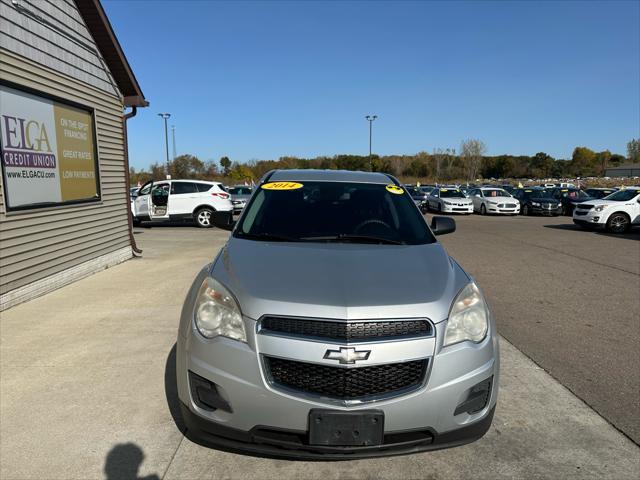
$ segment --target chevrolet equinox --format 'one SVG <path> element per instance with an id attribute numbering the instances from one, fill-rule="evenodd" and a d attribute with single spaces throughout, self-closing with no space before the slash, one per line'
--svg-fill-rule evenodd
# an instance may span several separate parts
<path id="1" fill-rule="evenodd" d="M 381 173 L 308 170 L 276 170 L 264 175 L 237 223 L 226 225 L 233 233 L 216 258 L 199 273 L 189 291 L 182 311 L 177 344 L 177 388 L 188 437 L 200 443 L 252 454 L 299 459 L 339 459 L 401 454 L 461 445 L 480 439 L 490 427 L 496 404 L 499 369 L 498 338 L 492 314 L 479 286 L 446 252 L 435 236 L 455 231 L 454 220 L 435 216 L 429 226 L 405 189 L 394 177 Z"/>

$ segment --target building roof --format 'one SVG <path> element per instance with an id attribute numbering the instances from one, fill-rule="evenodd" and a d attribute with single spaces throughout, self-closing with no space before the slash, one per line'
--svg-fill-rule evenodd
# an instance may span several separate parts
<path id="1" fill-rule="evenodd" d="M 366 183 L 389 184 L 394 182 L 388 175 L 383 173 L 341 170 L 326 170 L 304 169 L 291 169 L 289 170 L 277 170 L 270 176 L 268 181 L 310 181 L 308 182 L 319 181 L 347 182 L 360 183 Z"/>
<path id="2" fill-rule="evenodd" d="M 606 170 L 627 169 L 640 169 L 640 163 L 629 163 L 625 164 L 621 164 L 621 165 L 607 167 Z"/>
<path id="3" fill-rule="evenodd" d="M 149 105 L 140 87 L 121 47 L 116 37 L 112 27 L 99 0 L 74 0 L 82 17 L 114 79 L 124 98 L 124 106 L 144 107 Z"/>

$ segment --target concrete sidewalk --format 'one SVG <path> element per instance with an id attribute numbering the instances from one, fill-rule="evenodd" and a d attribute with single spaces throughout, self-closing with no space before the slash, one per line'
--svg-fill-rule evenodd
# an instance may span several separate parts
<path id="1" fill-rule="evenodd" d="M 144 258 L 132 260 L 0 314 L 0 479 L 80 479 L 95 478 L 126 479 L 149 475 L 167 479 L 226 478 L 538 478 L 594 478 L 631 479 L 640 477 L 640 449 L 507 342 L 502 343 L 502 374 L 499 404 L 493 427 L 485 438 L 473 444 L 450 450 L 383 459 L 324 463 L 291 462 L 242 456 L 203 448 L 185 439 L 181 433 L 174 378 L 173 351 L 180 308 L 187 289 L 196 272 L 213 257 L 228 236 L 226 232 L 185 227 L 158 227 L 136 230 L 138 243 L 144 248 Z"/>

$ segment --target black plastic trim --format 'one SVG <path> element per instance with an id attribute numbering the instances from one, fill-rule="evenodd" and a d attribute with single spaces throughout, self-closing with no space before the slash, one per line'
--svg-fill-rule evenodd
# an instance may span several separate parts
<path id="1" fill-rule="evenodd" d="M 214 423 L 195 414 L 185 404 L 181 403 L 182 416 L 187 428 L 186 436 L 191 440 L 201 445 L 232 452 L 264 457 L 300 460 L 347 460 L 363 458 L 391 456 L 416 453 L 424 451 L 449 448 L 473 442 L 483 437 L 490 428 L 495 410 L 495 405 L 480 421 L 453 431 L 439 433 L 430 428 L 385 433 L 385 443 L 379 446 L 365 447 L 335 447 L 313 446 L 306 444 L 308 435 L 306 431 L 289 430 L 263 426 L 257 426 L 248 431 L 243 431 Z"/>

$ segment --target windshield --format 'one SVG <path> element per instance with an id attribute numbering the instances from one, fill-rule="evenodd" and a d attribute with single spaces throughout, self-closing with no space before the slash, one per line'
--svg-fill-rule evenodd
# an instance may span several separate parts
<path id="1" fill-rule="evenodd" d="M 508 197 L 512 196 L 509 193 L 502 189 L 484 189 L 483 192 L 484 197 Z"/>
<path id="2" fill-rule="evenodd" d="M 574 190 L 562 189 L 562 195 L 563 197 L 576 198 L 589 198 L 589 197 L 584 191 L 580 190 Z"/>
<path id="3" fill-rule="evenodd" d="M 392 185 L 337 182 L 307 182 L 303 184 L 288 182 L 273 182 L 263 185 L 253 196 L 234 233 L 235 237 L 255 240 L 284 241 L 298 241 L 371 243 L 427 244 L 436 241 L 410 197 L 402 188 Z M 287 189 L 264 189 L 269 185 L 281 186 L 286 183 L 295 187 Z"/>
<path id="4" fill-rule="evenodd" d="M 616 192 L 604 198 L 605 200 L 620 201 L 628 201 L 632 199 L 640 193 L 640 190 L 632 189 L 625 189 Z"/>
<path id="5" fill-rule="evenodd" d="M 405 186 L 405 187 L 409 193 L 412 197 L 422 197 L 424 196 L 424 192 L 423 192 L 419 189 L 415 187 Z"/>
<path id="6" fill-rule="evenodd" d="M 462 191 L 458 190 L 445 189 L 441 189 L 440 197 L 443 198 L 466 198 L 466 197 Z"/>

